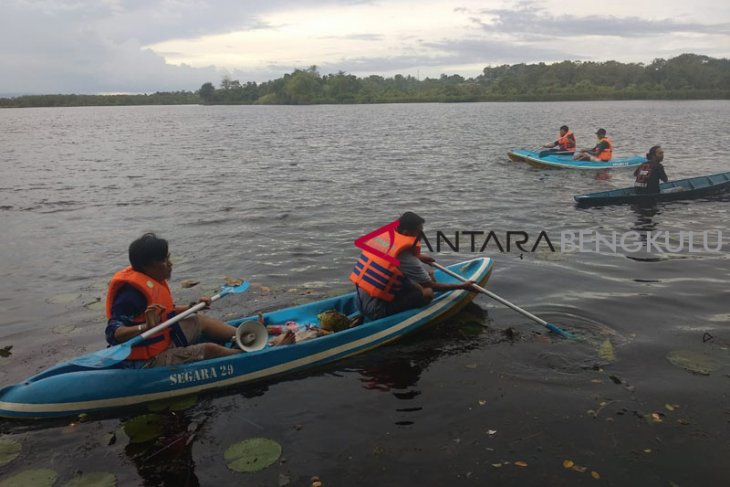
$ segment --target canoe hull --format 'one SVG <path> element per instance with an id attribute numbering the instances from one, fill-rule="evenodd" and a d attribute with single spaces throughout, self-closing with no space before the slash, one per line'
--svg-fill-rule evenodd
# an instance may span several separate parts
<path id="1" fill-rule="evenodd" d="M 542 169 L 566 169 L 589 170 L 593 171 L 600 170 L 627 168 L 638 166 L 647 161 L 643 156 L 636 156 L 628 158 L 619 158 L 604 162 L 578 161 L 573 160 L 571 155 L 561 155 L 556 153 L 545 155 L 546 150 L 541 153 L 522 149 L 516 149 L 508 152 L 508 157 L 514 162 L 525 162 L 534 167 Z"/>
<path id="2" fill-rule="evenodd" d="M 660 193 L 648 194 L 639 194 L 631 187 L 608 191 L 598 192 L 573 196 L 579 206 L 599 206 L 615 204 L 652 204 L 657 202 L 666 201 L 688 200 L 706 197 L 730 191 L 730 172 L 683 179 L 660 184 Z"/>
<path id="3" fill-rule="evenodd" d="M 44 418 L 70 416 L 82 413 L 114 410 L 153 401 L 168 399 L 263 380 L 342 359 L 392 342 L 427 325 L 441 321 L 459 311 L 476 296 L 472 293 L 459 290 L 441 294 L 427 306 L 363 324 L 354 328 L 292 345 L 272 347 L 257 351 L 175 366 L 144 369 L 109 368 L 100 370 L 83 367 L 73 360 L 58 365 L 20 383 L 0 389 L 0 417 L 17 418 Z M 270 323 L 282 323 L 292 320 L 302 323 L 317 323 L 316 314 L 331 308 L 350 315 L 356 312 L 353 292 L 345 295 L 265 314 Z M 484 284 L 490 278 L 493 262 L 488 258 L 479 258 L 449 267 L 465 277 Z M 452 278 L 436 272 L 440 282 L 457 282 Z M 244 317 L 230 323 L 236 326 L 255 317 Z"/>

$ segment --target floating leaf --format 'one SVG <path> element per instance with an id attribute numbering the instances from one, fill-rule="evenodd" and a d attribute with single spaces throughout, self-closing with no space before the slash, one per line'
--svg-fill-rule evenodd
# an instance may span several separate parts
<path id="1" fill-rule="evenodd" d="M 653 422 L 659 423 L 663 422 L 662 416 L 664 414 L 655 412 L 650 414 L 650 416 Z"/>
<path id="2" fill-rule="evenodd" d="M 469 364 L 465 365 L 466 368 L 475 369 L 477 368 L 477 364 L 475 363 L 471 364 Z"/>
<path id="3" fill-rule="evenodd" d="M 563 461 L 563 467 L 567 469 L 569 469 L 573 467 L 575 465 L 573 461 L 568 459 L 567 459 Z"/>
<path id="4" fill-rule="evenodd" d="M 65 293 L 63 294 L 59 294 L 51 297 L 47 299 L 47 302 L 51 304 L 67 304 L 72 302 L 76 300 L 81 297 L 81 293 Z"/>
<path id="5" fill-rule="evenodd" d="M 665 404 L 665 409 L 666 409 L 671 412 L 673 412 L 675 409 L 673 405 L 669 404 Z"/>
<path id="6" fill-rule="evenodd" d="M 0 487 L 51 487 L 56 481 L 58 477 L 57 473 L 53 470 L 49 469 L 34 469 L 23 471 L 15 475 L 0 482 Z"/>
<path id="7" fill-rule="evenodd" d="M 280 444 L 268 438 L 251 438 L 232 445 L 228 447 L 224 454 L 224 458 L 229 469 L 236 472 L 253 472 L 261 470 L 271 465 L 277 461 L 281 455 L 282 451 Z"/>
<path id="8" fill-rule="evenodd" d="M 182 280 L 180 284 L 182 288 L 191 288 L 199 284 L 199 281 L 196 281 L 191 279 Z"/>
<path id="9" fill-rule="evenodd" d="M 614 362 L 615 358 L 614 350 L 610 340 L 606 339 L 601 344 L 598 351 L 599 357 L 608 362 Z"/>
<path id="10" fill-rule="evenodd" d="M 587 467 L 581 466 L 576 464 L 571 467 L 571 469 L 577 471 L 581 473 L 584 473 L 587 469 Z"/>
<path id="11" fill-rule="evenodd" d="M 225 277 L 224 279 L 224 283 L 229 286 L 238 286 L 242 284 L 244 282 L 240 279 L 237 279 L 229 277 Z"/>
<path id="12" fill-rule="evenodd" d="M 22 449 L 22 445 L 18 442 L 14 440 L 7 438 L 0 438 L 0 466 L 6 465 L 18 457 Z"/>
<path id="13" fill-rule="evenodd" d="M 52 331 L 55 334 L 68 334 L 72 332 L 76 327 L 72 324 L 61 324 L 63 325 L 58 325 L 53 328 Z"/>
<path id="14" fill-rule="evenodd" d="M 642 451 L 645 453 L 647 453 L 647 454 L 652 452 L 652 449 L 650 448 L 646 448 Z"/>
<path id="15" fill-rule="evenodd" d="M 491 429 L 487 431 L 487 435 L 488 434 L 491 436 L 495 435 L 497 432 L 497 430 L 491 430 Z"/>
<path id="16" fill-rule="evenodd" d="M 163 429 L 163 423 L 164 417 L 156 414 L 147 414 L 133 418 L 123 424 L 123 429 L 130 439 L 130 443 L 142 443 L 153 440 L 162 435 Z"/>
<path id="17" fill-rule="evenodd" d="M 197 404 L 198 400 L 197 395 L 189 395 L 183 397 L 165 400 L 156 401 L 148 404 L 147 408 L 152 412 L 160 412 L 168 410 L 171 411 L 182 411 L 190 408 Z"/>
<path id="18" fill-rule="evenodd" d="M 12 355 L 11 351 L 13 347 L 13 345 L 10 345 L 0 348 L 0 357 L 8 357 Z"/>
<path id="19" fill-rule="evenodd" d="M 484 406 L 487 402 L 486 400 L 480 400 L 478 401 L 480 406 Z"/>
<path id="20" fill-rule="evenodd" d="M 529 465 L 525 462 L 520 460 L 521 461 L 518 461 L 514 462 L 514 465 L 521 467 L 526 467 Z"/>
<path id="21" fill-rule="evenodd" d="M 667 356 L 667 359 L 674 365 L 682 368 L 696 374 L 703 375 L 710 375 L 711 372 L 717 370 L 721 365 L 718 361 L 704 354 L 692 351 L 683 350 L 671 351 Z"/>
<path id="22" fill-rule="evenodd" d="M 495 463 L 491 465 L 494 466 L 492 467 L 498 468 L 502 467 L 502 464 L 500 463 Z"/>
<path id="23" fill-rule="evenodd" d="M 595 471 L 591 471 L 591 475 L 594 479 L 598 480 L 600 479 L 600 475 L 599 473 Z"/>
<path id="24" fill-rule="evenodd" d="M 72 479 L 63 486 L 65 487 L 116 487 L 116 478 L 114 474 L 106 472 L 92 472 L 90 473 L 84 473 L 78 474 Z"/>

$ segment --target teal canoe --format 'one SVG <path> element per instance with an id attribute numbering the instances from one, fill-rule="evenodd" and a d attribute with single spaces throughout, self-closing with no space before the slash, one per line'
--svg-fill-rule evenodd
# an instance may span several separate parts
<path id="1" fill-rule="evenodd" d="M 339 360 L 392 342 L 423 327 L 443 320 L 455 314 L 475 298 L 475 294 L 464 290 L 454 290 L 437 294 L 432 302 L 421 308 L 413 309 L 334 333 L 289 345 L 269 346 L 259 350 L 174 366 L 136 369 L 117 366 L 93 366 L 104 362 L 94 359 L 96 354 L 103 354 L 103 350 L 72 359 L 45 370 L 17 384 L 5 386 L 0 391 L 0 417 L 17 418 L 43 418 L 72 416 L 77 414 L 111 410 L 259 381 Z M 318 313 L 334 309 L 352 318 L 357 316 L 354 292 L 264 314 L 267 324 L 282 324 L 292 321 L 319 327 Z M 493 262 L 490 258 L 478 258 L 450 266 L 450 270 L 465 278 L 485 285 L 491 274 Z M 435 276 L 439 282 L 454 283 L 461 282 L 437 269 Z M 246 316 L 229 322 L 235 326 L 257 318 L 256 316 Z"/>
<path id="2" fill-rule="evenodd" d="M 525 162 L 535 167 L 540 168 L 592 170 L 601 170 L 634 167 L 646 162 L 646 158 L 642 156 L 634 156 L 626 158 L 618 158 L 603 162 L 581 161 L 572 160 L 573 155 L 567 152 L 545 151 L 537 152 L 524 149 L 516 149 L 508 152 L 508 157 L 514 162 Z"/>
<path id="3" fill-rule="evenodd" d="M 640 204 L 666 201 L 687 200 L 710 196 L 730 190 L 730 171 L 711 175 L 695 177 L 672 181 L 660 184 L 660 192 L 648 194 L 636 192 L 635 188 L 631 187 L 613 190 L 577 195 L 573 197 L 579 206 L 598 206 L 614 204 Z"/>

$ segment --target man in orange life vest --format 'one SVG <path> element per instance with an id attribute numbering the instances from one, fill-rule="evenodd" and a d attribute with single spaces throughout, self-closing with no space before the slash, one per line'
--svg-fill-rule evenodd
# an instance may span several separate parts
<path id="1" fill-rule="evenodd" d="M 107 341 L 111 346 L 127 341 L 175 315 L 188 309 L 198 303 L 192 303 L 188 306 L 175 306 L 167 280 L 171 277 L 172 267 L 167 241 L 150 232 L 131 243 L 129 250 L 129 258 L 131 265 L 116 273 L 110 282 L 106 302 L 107 326 L 105 332 Z M 218 319 L 198 314 L 190 316 L 150 337 L 132 348 L 132 352 L 124 364 L 130 367 L 166 366 L 234 354 L 241 351 L 202 340 L 203 334 L 218 342 L 228 342 L 235 334 L 235 328 Z M 210 305 L 210 298 L 204 297 L 198 301 Z"/>
<path id="2" fill-rule="evenodd" d="M 560 151 L 571 152 L 575 152 L 576 148 L 576 140 L 574 135 L 572 131 L 570 131 L 567 125 L 560 126 L 559 137 L 556 141 L 551 144 L 547 144 L 542 147 L 547 148 L 558 148 L 554 150 Z"/>
<path id="3" fill-rule="evenodd" d="M 431 257 L 420 254 L 420 238 L 425 220 L 413 212 L 406 212 L 399 218 L 397 228 L 389 235 L 387 231 L 369 240 L 366 245 L 369 249 L 377 249 L 388 257 L 379 256 L 368 250 L 363 251 L 350 277 L 356 288 L 356 303 L 358 308 L 366 318 L 374 320 L 406 310 L 427 305 L 434 297 L 434 292 L 458 289 L 466 289 L 476 292 L 471 286 L 474 282 L 448 284 L 436 282 L 423 265 L 436 261 Z"/>
<path id="4" fill-rule="evenodd" d="M 634 186 L 638 193 L 660 193 L 659 181 L 660 179 L 664 182 L 668 182 L 668 178 L 665 172 L 664 167 L 661 163 L 663 160 L 663 149 L 658 145 L 651 147 L 646 156 L 648 161 L 635 170 L 634 175 L 636 178 Z"/>
<path id="5" fill-rule="evenodd" d="M 580 160 L 596 162 L 604 162 L 609 161 L 612 157 L 612 150 L 613 148 L 611 140 L 606 134 L 606 129 L 601 128 L 595 133 L 599 141 L 594 148 L 587 150 L 582 150 L 572 158 L 575 160 Z"/>

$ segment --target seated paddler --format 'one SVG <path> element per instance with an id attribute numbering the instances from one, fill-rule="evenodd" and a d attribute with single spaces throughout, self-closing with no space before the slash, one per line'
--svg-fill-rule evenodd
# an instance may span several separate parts
<path id="1" fill-rule="evenodd" d="M 471 286 L 472 282 L 450 284 L 435 282 L 426 265 L 435 261 L 432 257 L 421 254 L 420 240 L 423 230 L 424 219 L 413 212 L 406 212 L 398 220 L 397 227 L 388 229 L 366 241 L 362 248 L 370 250 L 363 250 L 350 277 L 356 288 L 356 306 L 367 319 L 374 320 L 406 310 L 426 306 L 434 297 L 434 292 L 462 289 L 474 290 Z"/>
<path id="2" fill-rule="evenodd" d="M 138 335 L 201 302 L 211 305 L 211 298 L 205 297 L 188 305 L 175 305 L 168 282 L 172 272 L 168 242 L 152 233 L 148 233 L 129 244 L 129 260 L 131 265 L 117 272 L 111 279 L 107 293 L 106 306 L 107 323 L 105 334 L 108 345 L 115 345 L 129 340 Z M 226 347 L 220 344 L 230 341 L 235 334 L 235 328 L 218 319 L 198 313 L 187 317 L 132 347 L 132 351 L 124 365 L 131 367 L 144 367 L 167 366 L 239 353 L 239 349 Z"/>
<path id="3" fill-rule="evenodd" d="M 544 145 L 543 147 L 556 151 L 574 153 L 576 149 L 576 139 L 574 134 L 567 125 L 560 126 L 558 139 L 552 143 Z"/>

